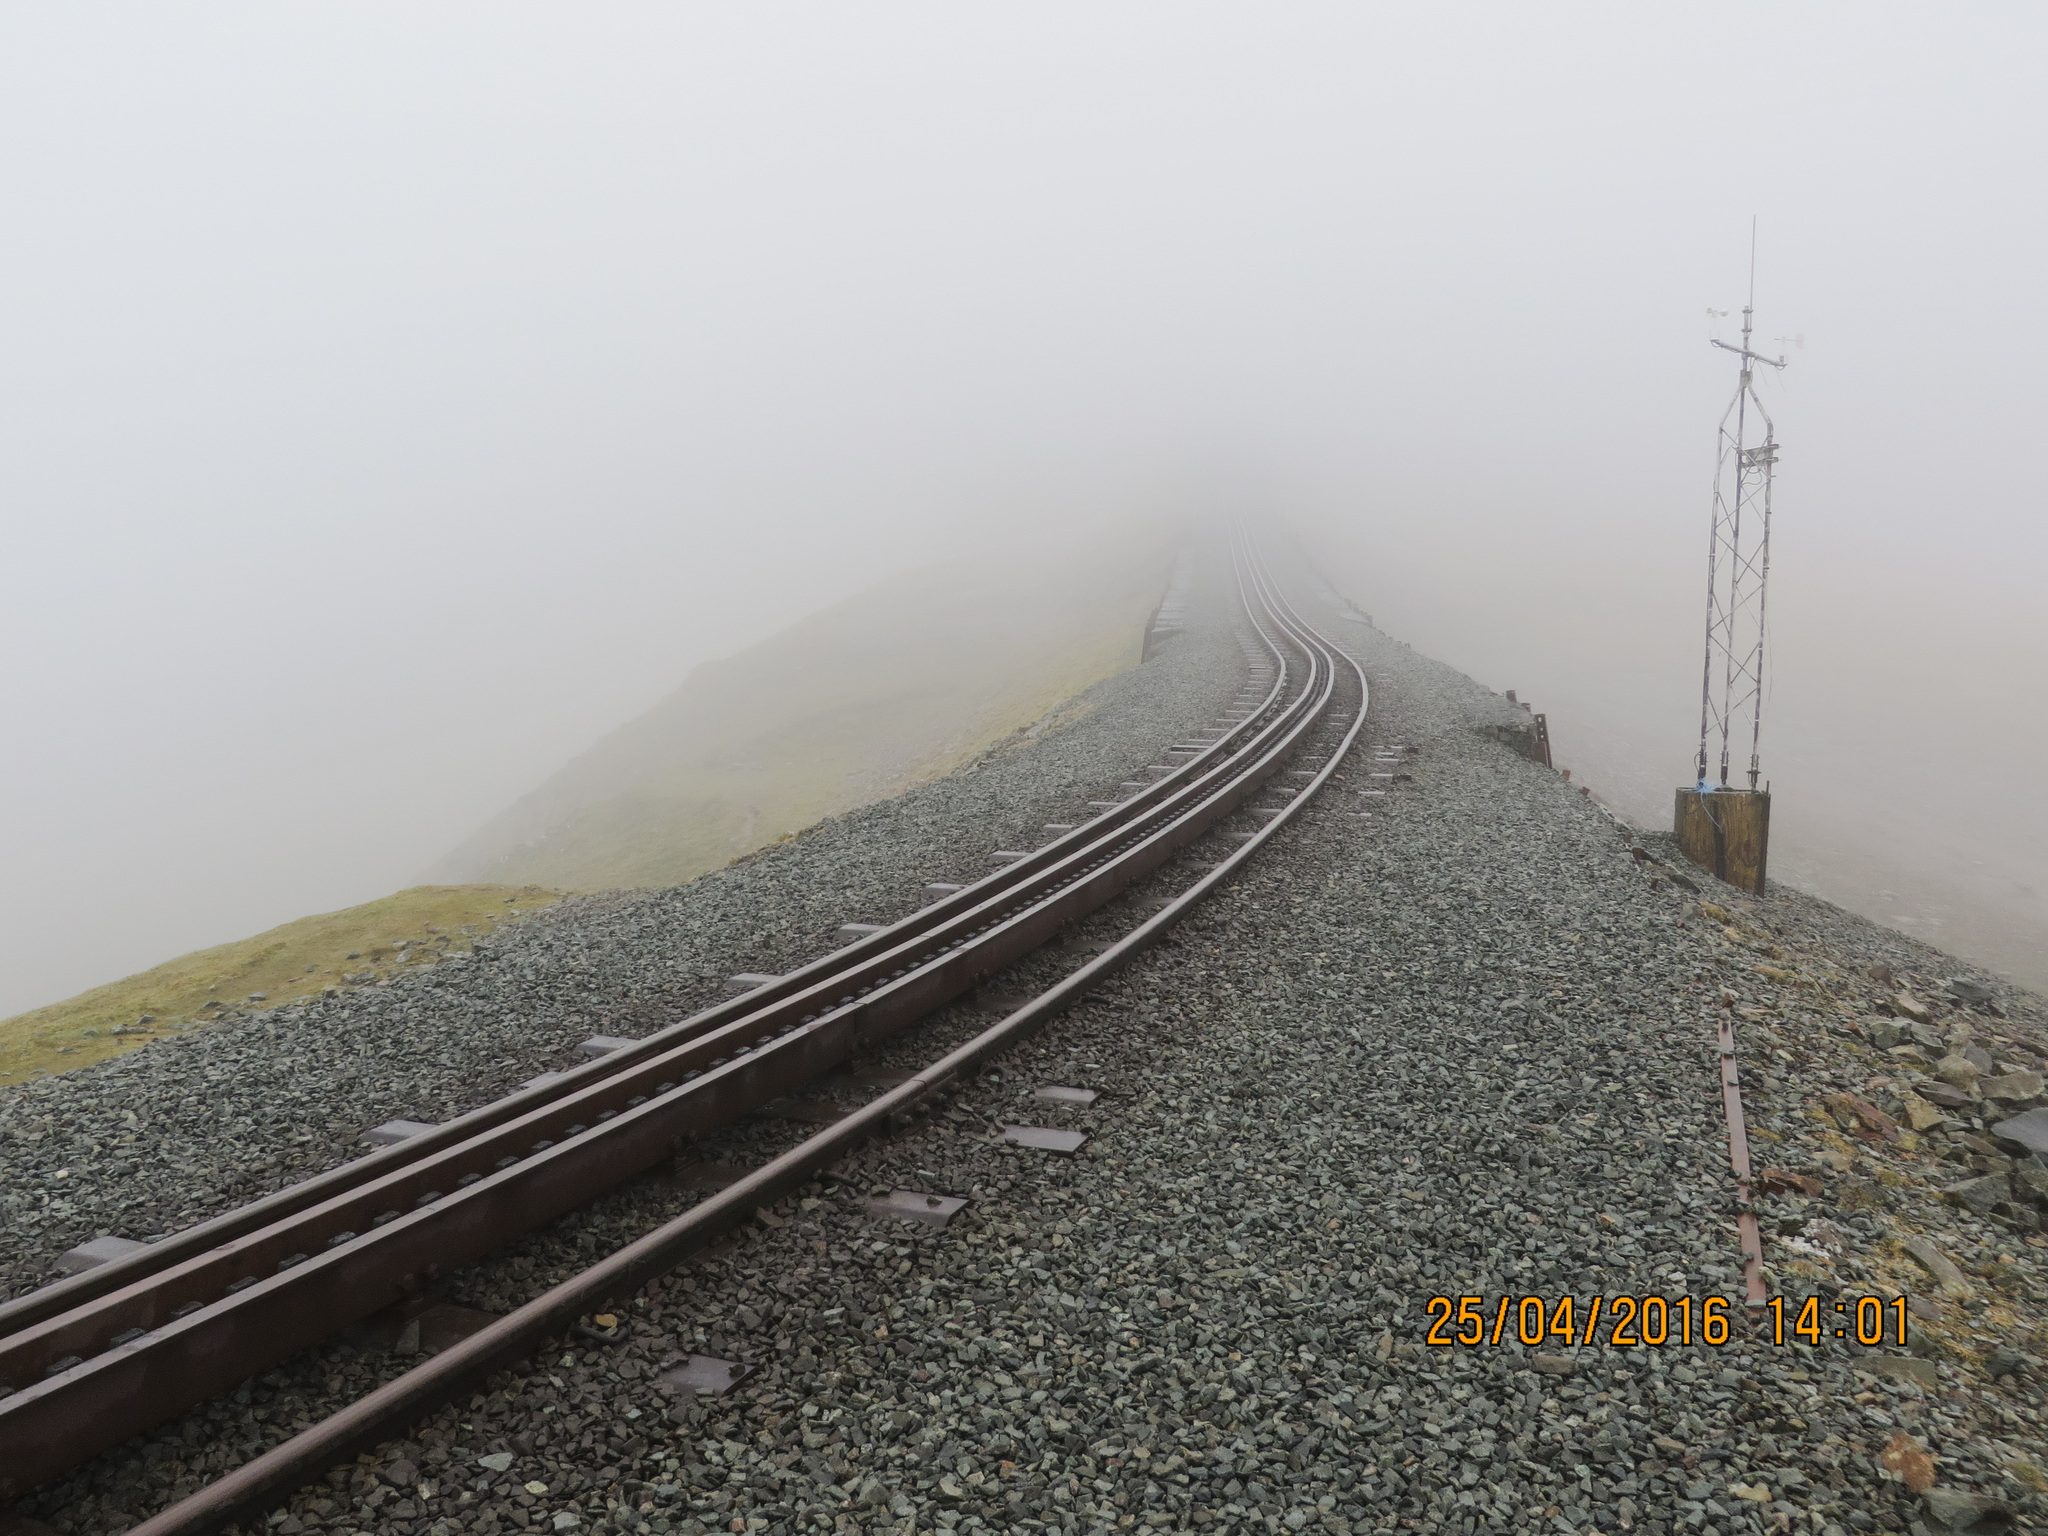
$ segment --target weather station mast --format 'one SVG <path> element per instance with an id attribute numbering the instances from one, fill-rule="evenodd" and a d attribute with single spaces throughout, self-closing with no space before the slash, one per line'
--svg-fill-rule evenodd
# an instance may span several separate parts
<path id="1" fill-rule="evenodd" d="M 1752 349 L 1755 273 L 1755 229 L 1753 223 L 1749 301 L 1743 309 L 1740 345 L 1712 338 L 1711 346 L 1735 353 L 1740 363 L 1737 389 L 1720 422 L 1712 509 L 1700 733 L 1694 786 L 1677 791 L 1673 829 L 1686 856 L 1727 883 L 1761 894 L 1767 866 L 1770 801 L 1768 780 L 1759 787 L 1761 718 L 1764 694 L 1765 624 L 1774 474 L 1778 451 L 1774 424 L 1756 389 L 1757 366 L 1783 370 L 1787 359 L 1766 356 Z M 1730 783 L 1731 764 L 1745 726 L 1750 740 L 1746 788 Z"/>

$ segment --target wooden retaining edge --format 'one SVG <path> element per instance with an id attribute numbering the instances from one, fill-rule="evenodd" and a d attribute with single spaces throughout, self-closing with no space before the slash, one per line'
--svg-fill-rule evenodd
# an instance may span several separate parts
<path id="1" fill-rule="evenodd" d="M 1768 1296 L 1763 1274 L 1760 1232 L 1753 1208 L 1752 1175 L 1734 1034 L 1734 1000 L 1725 998 L 1718 1030 L 1718 1053 L 1723 1105 L 1728 1128 L 1729 1156 L 1736 1183 L 1737 1226 L 1743 1261 L 1745 1304 L 1753 1308 L 1763 1306 Z"/>

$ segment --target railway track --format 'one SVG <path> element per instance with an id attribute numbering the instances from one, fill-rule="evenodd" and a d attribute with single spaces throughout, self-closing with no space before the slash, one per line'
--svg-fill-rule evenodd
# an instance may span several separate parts
<path id="1" fill-rule="evenodd" d="M 1287 605 L 1249 543 L 1239 538 L 1233 555 L 1244 618 L 1265 654 L 1233 709 L 1154 767 L 1160 777 L 981 879 L 798 969 L 566 1074 L 0 1307 L 0 1497 L 9 1500 L 365 1317 L 424 1298 L 439 1279 L 651 1169 L 689 1156 L 698 1139 L 760 1110 L 989 980 L 1241 815 L 1279 774 L 1298 775 L 1197 879 L 1104 951 L 979 1034 L 686 1213 L 136 1528 L 149 1536 L 214 1529 L 254 1512 L 559 1335 L 810 1178 L 861 1141 L 925 1107 L 1133 958 L 1253 855 L 1335 772 L 1365 720 L 1364 673 Z M 1326 729 L 1340 738 L 1312 764 L 1304 751 Z"/>

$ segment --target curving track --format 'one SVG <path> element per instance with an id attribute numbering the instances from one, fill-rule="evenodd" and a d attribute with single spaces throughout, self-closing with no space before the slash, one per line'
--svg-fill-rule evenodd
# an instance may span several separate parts
<path id="1" fill-rule="evenodd" d="M 995 1053 L 1041 1026 L 1148 945 L 1244 863 L 1335 771 L 1365 721 L 1365 675 L 1289 606 L 1246 539 L 1238 538 L 1235 565 L 1245 616 L 1269 656 L 1232 710 L 1160 778 L 1042 847 L 845 948 L 567 1074 L 0 1308 L 0 1482 L 7 1500 L 364 1317 L 422 1294 L 439 1278 L 687 1150 L 697 1138 L 756 1111 L 991 978 L 1238 816 L 1334 718 L 1344 726 L 1336 751 L 1295 771 L 1302 781 L 1206 873 L 1100 955 L 959 1048 L 677 1219 L 136 1529 L 150 1534 L 207 1530 L 245 1515 L 533 1350 L 609 1299 L 627 1294 L 889 1124 L 941 1095 Z"/>

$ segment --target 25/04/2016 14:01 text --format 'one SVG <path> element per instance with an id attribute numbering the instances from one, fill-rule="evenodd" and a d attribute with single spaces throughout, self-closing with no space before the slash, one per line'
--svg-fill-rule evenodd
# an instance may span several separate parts
<path id="1" fill-rule="evenodd" d="M 1720 1346 L 1730 1342 L 1729 1303 L 1727 1297 L 1592 1296 L 1582 1306 L 1571 1296 L 1498 1296 L 1430 1296 L 1425 1304 L 1431 1321 L 1425 1341 L 1434 1346 L 1494 1346 L 1513 1341 L 1530 1348 L 1547 1343 L 1604 1345 L 1614 1348 L 1655 1347 L 1671 1344 Z M 1889 1342 L 1904 1348 L 1908 1339 L 1908 1298 L 1865 1297 L 1828 1300 L 1815 1296 L 1802 1300 L 1774 1297 L 1764 1304 L 1774 1344 L 1803 1343 L 1818 1345 L 1827 1337 L 1872 1346 Z"/>

